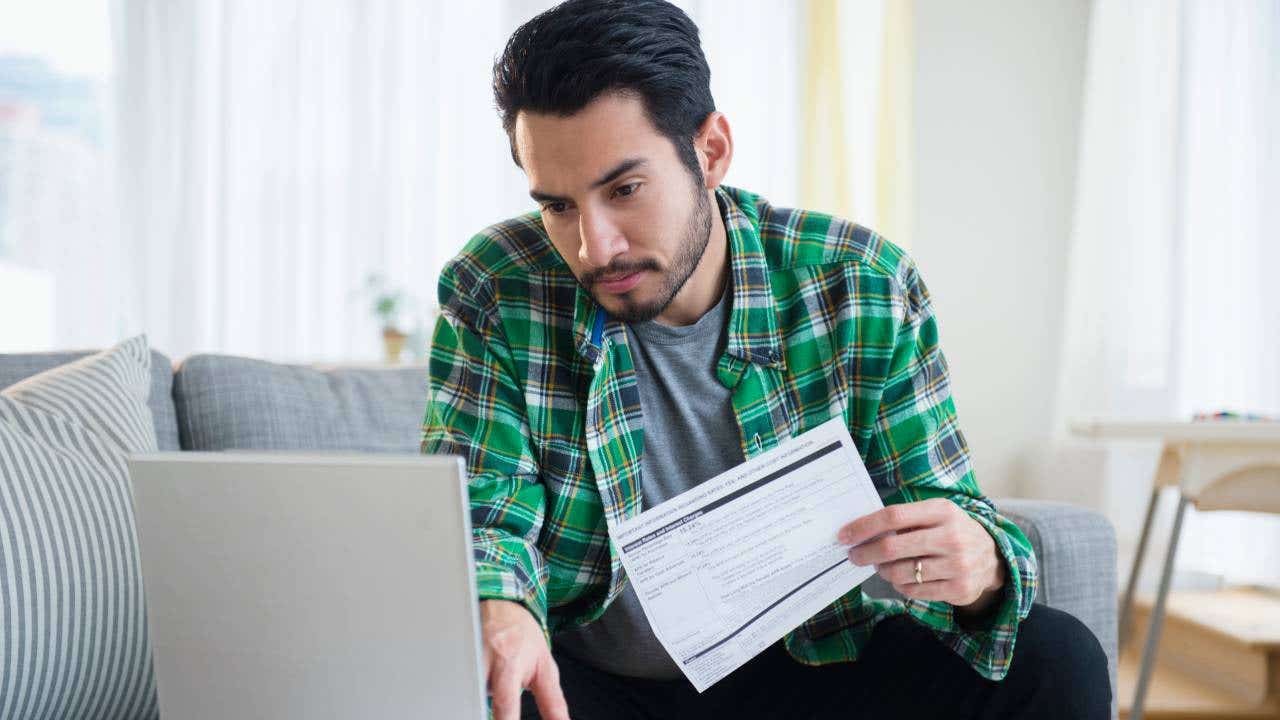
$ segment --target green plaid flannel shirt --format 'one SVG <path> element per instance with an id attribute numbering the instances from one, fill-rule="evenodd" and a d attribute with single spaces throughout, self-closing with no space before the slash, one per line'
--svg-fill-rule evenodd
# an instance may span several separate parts
<path id="1" fill-rule="evenodd" d="M 785 636 L 786 649 L 801 663 L 816 664 L 855 660 L 879 619 L 908 612 L 986 677 L 1000 680 L 1009 668 L 1018 624 L 1030 610 L 1036 587 L 1036 561 L 1026 536 L 980 493 L 956 416 L 930 298 L 914 264 L 902 250 L 864 227 L 823 214 L 776 207 L 748 192 L 721 186 L 716 192 L 728 235 L 732 299 L 726 348 L 717 365 L 718 378 L 731 392 L 743 454 L 749 458 L 840 414 L 887 505 L 944 496 L 961 506 L 991 534 L 1009 572 L 1002 600 L 978 627 L 961 626 L 949 603 L 871 599 L 857 587 Z M 584 292 L 549 240 L 536 211 L 493 226 L 476 235 L 444 269 L 439 282 L 440 317 L 435 327 L 429 365 L 429 393 L 421 445 L 423 453 L 456 454 L 466 459 L 479 597 L 518 600 L 532 612 L 547 634 L 598 618 L 627 581 L 606 525 L 641 512 L 643 433 L 640 400 L 625 330 Z"/>

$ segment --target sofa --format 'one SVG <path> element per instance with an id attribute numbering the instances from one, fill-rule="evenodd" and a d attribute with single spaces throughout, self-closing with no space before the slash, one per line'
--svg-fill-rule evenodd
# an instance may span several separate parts
<path id="1" fill-rule="evenodd" d="M 161 451 L 290 450 L 340 450 L 417 453 L 426 395 L 426 368 L 422 366 L 381 367 L 284 365 L 249 358 L 206 354 L 194 355 L 175 363 L 159 351 L 151 350 L 151 390 L 148 402 Z M 1018 499 L 994 499 L 997 506 L 1026 532 L 1040 561 L 1040 580 L 1036 601 L 1074 614 L 1097 635 L 1109 659 L 1114 689 L 1117 651 L 1116 551 L 1114 531 L 1107 520 L 1093 511 L 1064 504 Z M 0 388 L 92 353 L 81 351 L 0 355 Z M 874 577 L 866 586 L 871 595 L 886 596 L 893 591 Z"/>

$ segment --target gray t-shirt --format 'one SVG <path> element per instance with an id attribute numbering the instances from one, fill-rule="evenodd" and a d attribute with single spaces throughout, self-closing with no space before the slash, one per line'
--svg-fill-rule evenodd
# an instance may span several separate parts
<path id="1" fill-rule="evenodd" d="M 719 303 L 691 326 L 670 327 L 652 321 L 628 326 L 628 342 L 636 370 L 644 425 L 644 451 L 641 461 L 642 507 L 647 510 L 743 462 L 738 426 L 731 402 L 731 391 L 717 379 L 716 364 L 725 347 L 730 293 L 726 290 Z M 556 648 L 599 669 L 621 676 L 669 679 L 684 677 L 652 632 L 630 582 L 601 617 L 593 623 L 558 634 L 552 639 Z"/>

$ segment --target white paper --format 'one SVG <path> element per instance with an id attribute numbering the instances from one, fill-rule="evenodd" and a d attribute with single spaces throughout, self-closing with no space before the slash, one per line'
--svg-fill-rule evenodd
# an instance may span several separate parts
<path id="1" fill-rule="evenodd" d="M 614 536 L 623 563 L 655 635 L 700 693 L 872 575 L 872 567 L 855 567 L 848 559 L 848 547 L 837 542 L 837 530 L 850 521 L 884 507 L 846 428 L 838 417 L 616 526 Z"/>

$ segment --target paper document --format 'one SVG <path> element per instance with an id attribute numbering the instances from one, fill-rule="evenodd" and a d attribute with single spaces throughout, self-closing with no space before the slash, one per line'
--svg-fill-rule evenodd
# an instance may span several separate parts
<path id="1" fill-rule="evenodd" d="M 836 418 L 620 524 L 614 530 L 623 563 L 655 635 L 700 693 L 873 574 L 874 568 L 854 566 L 835 537 L 840 526 L 884 506 L 841 419 Z"/>

